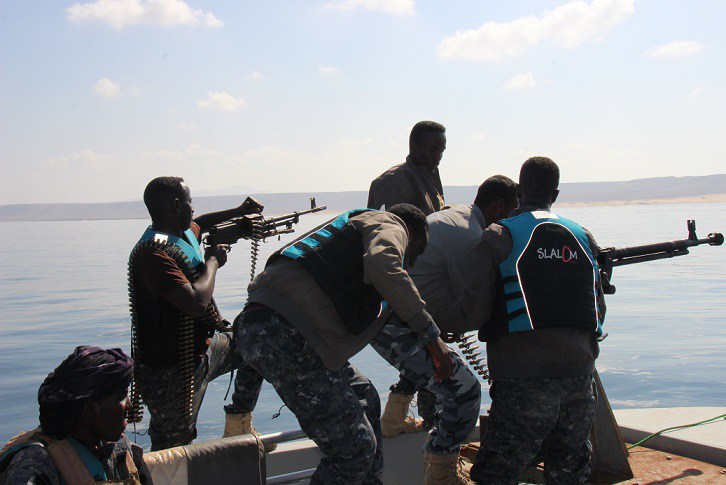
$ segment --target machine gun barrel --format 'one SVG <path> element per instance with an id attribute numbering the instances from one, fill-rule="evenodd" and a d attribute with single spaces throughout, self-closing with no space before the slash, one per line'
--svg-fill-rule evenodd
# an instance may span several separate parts
<path id="1" fill-rule="evenodd" d="M 698 238 L 696 234 L 696 227 L 695 220 L 687 220 L 688 238 L 686 239 L 621 248 L 606 248 L 601 250 L 597 258 L 602 278 L 603 290 L 605 294 L 614 294 L 616 289 L 610 283 L 613 267 L 681 256 L 689 254 L 688 248 L 704 244 L 718 246 L 723 244 L 724 238 L 721 233 L 711 233 L 705 238 Z"/>
<path id="2" fill-rule="evenodd" d="M 292 232 L 292 225 L 299 223 L 299 216 L 317 212 L 327 209 L 327 206 L 322 206 L 318 207 L 314 205 L 314 199 L 311 200 L 312 208 L 295 212 L 282 215 L 275 217 L 267 218 L 262 221 L 262 230 L 263 234 L 267 234 L 262 238 L 283 233 Z M 278 228 L 282 227 L 285 226 L 285 228 L 280 230 Z"/>
<path id="3" fill-rule="evenodd" d="M 612 249 L 608 255 L 613 261 L 613 266 L 620 266 L 658 259 L 667 258 L 689 254 L 688 248 L 704 244 L 715 245 L 721 245 L 723 242 L 723 234 L 715 233 L 708 236 L 709 237 L 694 240 L 688 239 L 671 241 L 617 249 Z"/>

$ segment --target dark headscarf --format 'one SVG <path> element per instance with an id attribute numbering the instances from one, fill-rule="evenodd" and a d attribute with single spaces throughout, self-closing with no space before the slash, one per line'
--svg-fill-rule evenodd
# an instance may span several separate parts
<path id="1" fill-rule="evenodd" d="M 40 424 L 45 433 L 56 438 L 63 438 L 68 434 L 76 423 L 83 410 L 85 399 L 103 397 L 125 389 L 131 381 L 133 372 L 133 360 L 120 349 L 104 349 L 88 346 L 78 346 L 54 371 L 49 374 L 40 387 L 38 393 L 38 401 L 40 405 Z"/>

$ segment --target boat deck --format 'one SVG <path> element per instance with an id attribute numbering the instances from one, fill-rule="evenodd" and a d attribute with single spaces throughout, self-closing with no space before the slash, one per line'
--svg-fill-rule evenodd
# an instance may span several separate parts
<path id="1" fill-rule="evenodd" d="M 156 484 L 208 484 L 211 474 L 221 474 L 221 478 L 213 483 L 231 483 L 243 476 L 251 478 L 250 467 L 261 476 L 267 476 L 268 483 L 304 484 L 322 456 L 316 445 L 309 439 L 286 442 L 281 441 L 305 437 L 301 430 L 270 434 L 262 438 L 271 443 L 280 442 L 277 449 L 263 458 L 260 454 L 260 442 L 252 435 L 233 437 L 144 454 Z M 726 420 L 720 420 L 680 430 L 676 430 L 651 438 L 641 447 L 632 448 L 626 464 L 621 441 L 616 432 L 616 440 L 600 440 L 599 453 L 596 440 L 594 483 L 645 485 L 713 483 L 726 485 Z M 691 424 L 726 414 L 726 407 L 626 409 L 614 412 L 623 439 L 628 443 L 633 443 L 666 428 Z M 426 438 L 426 433 L 414 433 L 384 439 L 383 451 L 385 464 L 382 480 L 387 485 L 407 485 L 423 483 L 423 449 Z M 540 467 L 531 467 L 524 475 L 530 483 L 544 483 Z M 619 455 L 621 465 L 609 469 L 602 455 Z M 479 426 L 470 435 L 468 441 L 474 443 L 479 442 Z M 635 478 L 622 481 L 628 475 L 628 463 Z M 279 476 L 294 473 L 294 480 L 289 476 Z M 610 478 L 604 474 L 610 469 Z M 618 448 L 614 454 L 612 446 Z"/>
<path id="2" fill-rule="evenodd" d="M 722 466 L 707 463 L 673 454 L 642 447 L 636 447 L 630 450 L 629 461 L 634 475 L 633 479 L 620 483 L 625 484 L 652 485 L 673 483 L 678 485 L 695 484 L 726 484 L 726 469 Z"/>
<path id="3" fill-rule="evenodd" d="M 667 484 L 726 483 L 726 419 L 708 424 L 672 432 L 652 438 L 645 443 L 648 447 L 636 447 L 631 450 L 629 459 L 635 478 L 619 483 L 626 484 Z M 726 407 L 709 407 L 705 408 L 659 408 L 614 410 L 624 440 L 630 444 L 665 428 L 693 423 L 718 416 L 726 413 Z M 416 433 L 384 439 L 384 458 L 387 466 L 384 470 L 383 482 L 387 485 L 422 483 L 423 479 L 422 449 L 425 442 L 425 433 Z M 267 456 L 268 472 L 274 470 L 275 474 L 286 473 L 316 466 L 321 453 L 310 440 L 280 444 L 278 450 Z M 478 442 L 478 426 L 470 437 L 471 441 Z M 600 481 L 597 483 L 615 483 L 612 481 Z"/>
<path id="4" fill-rule="evenodd" d="M 721 420 L 693 427 L 668 432 L 650 439 L 644 444 L 649 448 L 680 455 L 718 465 L 726 468 L 726 420 Z M 653 408 L 616 410 L 614 412 L 624 440 L 629 443 L 634 443 L 651 434 L 670 427 L 689 424 L 698 422 L 726 414 L 726 407 L 685 407 L 683 408 Z"/>

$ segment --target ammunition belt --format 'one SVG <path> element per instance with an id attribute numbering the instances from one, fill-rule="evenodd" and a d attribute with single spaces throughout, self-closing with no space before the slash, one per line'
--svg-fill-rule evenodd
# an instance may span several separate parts
<path id="1" fill-rule="evenodd" d="M 201 325 L 209 329 L 219 328 L 221 320 L 215 305 L 211 301 L 202 317 L 196 319 L 184 314 L 179 314 L 179 321 L 177 342 L 179 377 L 177 401 L 180 407 L 180 416 L 187 420 L 187 425 L 191 426 L 193 422 L 195 385 L 194 381 L 195 365 L 195 355 L 194 351 L 195 343 L 195 325 Z M 193 283 L 201 276 L 198 270 L 192 267 L 189 260 L 181 249 L 176 245 L 154 240 L 146 240 L 136 245 L 130 255 L 128 265 L 128 283 L 131 323 L 131 350 L 137 376 L 140 363 L 140 356 L 138 336 L 139 321 L 136 303 L 136 285 L 133 269 L 133 264 L 137 251 L 143 248 L 152 248 L 162 250 L 175 261 L 189 281 Z M 132 407 L 127 416 L 128 422 L 133 423 L 141 422 L 143 415 L 143 401 L 139 391 L 138 384 L 135 379 L 131 382 L 130 394 Z"/>
<path id="2" fill-rule="evenodd" d="M 457 344 L 461 352 L 464 357 L 477 373 L 481 376 L 484 381 L 488 380 L 489 376 L 486 360 L 482 355 L 477 343 L 476 333 L 470 333 L 461 336 Z"/>
<path id="3" fill-rule="evenodd" d="M 260 249 L 260 243 L 263 238 L 263 224 L 261 220 L 253 218 L 251 228 L 251 240 L 250 255 L 251 259 L 250 264 L 250 283 L 254 280 Z"/>

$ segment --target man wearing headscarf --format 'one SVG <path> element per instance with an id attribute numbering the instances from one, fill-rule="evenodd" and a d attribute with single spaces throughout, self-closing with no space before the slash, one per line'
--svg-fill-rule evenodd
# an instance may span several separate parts
<path id="1" fill-rule="evenodd" d="M 38 393 L 40 428 L 17 435 L 7 443 L 0 454 L 0 482 L 10 484 L 40 483 L 53 485 L 97 482 L 133 484 L 152 484 L 151 476 L 143 461 L 141 447 L 131 443 L 123 433 L 127 423 L 126 414 L 130 406 L 128 388 L 133 372 L 133 360 L 120 349 L 103 349 L 90 346 L 79 346 L 52 372 L 48 375 L 40 387 Z"/>

